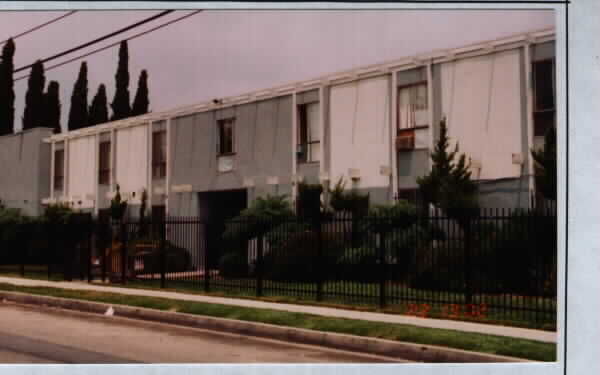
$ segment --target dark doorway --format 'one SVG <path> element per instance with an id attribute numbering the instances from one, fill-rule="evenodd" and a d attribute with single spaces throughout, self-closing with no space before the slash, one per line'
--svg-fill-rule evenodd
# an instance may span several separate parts
<path id="1" fill-rule="evenodd" d="M 221 252 L 219 245 L 225 226 L 225 222 L 238 215 L 241 211 L 247 207 L 247 192 L 244 188 L 238 190 L 234 190 L 199 193 L 200 208 L 201 216 L 207 224 L 206 233 L 206 244 L 208 251 L 208 266 L 213 269 L 218 266 L 218 262 Z"/>

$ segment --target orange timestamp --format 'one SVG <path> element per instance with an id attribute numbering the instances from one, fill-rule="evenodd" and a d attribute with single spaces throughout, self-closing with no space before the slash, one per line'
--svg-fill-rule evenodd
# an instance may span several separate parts
<path id="1" fill-rule="evenodd" d="M 463 317 L 480 318 L 486 318 L 487 306 L 484 302 L 479 304 L 445 304 L 441 306 L 441 317 L 450 319 Z M 408 304 L 406 314 L 409 315 L 425 318 L 430 317 L 431 311 L 431 305 L 427 304 L 418 304 L 412 303 Z"/>

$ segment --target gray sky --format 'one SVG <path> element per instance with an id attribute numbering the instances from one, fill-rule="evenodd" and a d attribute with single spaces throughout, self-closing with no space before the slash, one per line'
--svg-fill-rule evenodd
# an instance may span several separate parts
<path id="1" fill-rule="evenodd" d="M 140 70 L 147 69 L 149 74 L 150 110 L 160 111 L 224 96 L 229 96 L 346 69 L 395 59 L 437 49 L 454 47 L 554 25 L 554 11 L 540 10 L 491 10 L 479 11 L 451 10 L 313 11 L 307 10 L 257 11 L 239 11 L 226 10 L 204 12 L 129 42 L 130 97 L 133 102 Z M 40 30 L 16 39 L 15 69 L 88 41 L 157 13 L 159 11 L 82 11 Z M 89 104 L 101 82 L 106 85 L 109 103 L 113 99 L 118 51 L 116 47 L 85 58 L 88 64 Z M 56 17 L 65 12 L 0 11 L 0 41 Z M 71 93 L 80 65 L 79 61 L 46 72 L 46 81 L 55 80 L 59 82 L 62 107 L 62 127 L 66 126 Z M 172 14 L 99 44 L 46 64 L 51 65 L 186 14 L 190 11 L 178 11 Z M 27 80 L 15 81 L 15 127 L 20 130 Z"/>

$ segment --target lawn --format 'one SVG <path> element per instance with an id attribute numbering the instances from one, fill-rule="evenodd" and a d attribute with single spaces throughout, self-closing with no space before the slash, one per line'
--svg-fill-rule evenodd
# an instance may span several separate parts
<path id="1" fill-rule="evenodd" d="M 108 303 L 149 308 L 166 311 L 171 311 L 256 322 L 322 331 L 340 333 L 422 344 L 442 346 L 485 353 L 508 356 L 540 361 L 556 361 L 556 345 L 529 340 L 449 330 L 418 327 L 406 325 L 327 317 L 273 310 L 251 308 L 149 297 L 134 296 L 92 291 L 80 291 L 43 287 L 23 287 L 0 283 L 0 290 Z"/>

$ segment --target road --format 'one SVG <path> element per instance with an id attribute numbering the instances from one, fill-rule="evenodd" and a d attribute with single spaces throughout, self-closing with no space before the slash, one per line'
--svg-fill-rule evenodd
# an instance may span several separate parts
<path id="1" fill-rule="evenodd" d="M 0 303 L 0 363 L 322 363 L 326 362 L 349 363 L 374 363 L 391 362 L 389 358 L 365 355 L 313 346 L 292 344 L 277 341 L 164 324 L 43 307 L 17 305 L 9 303 Z"/>

